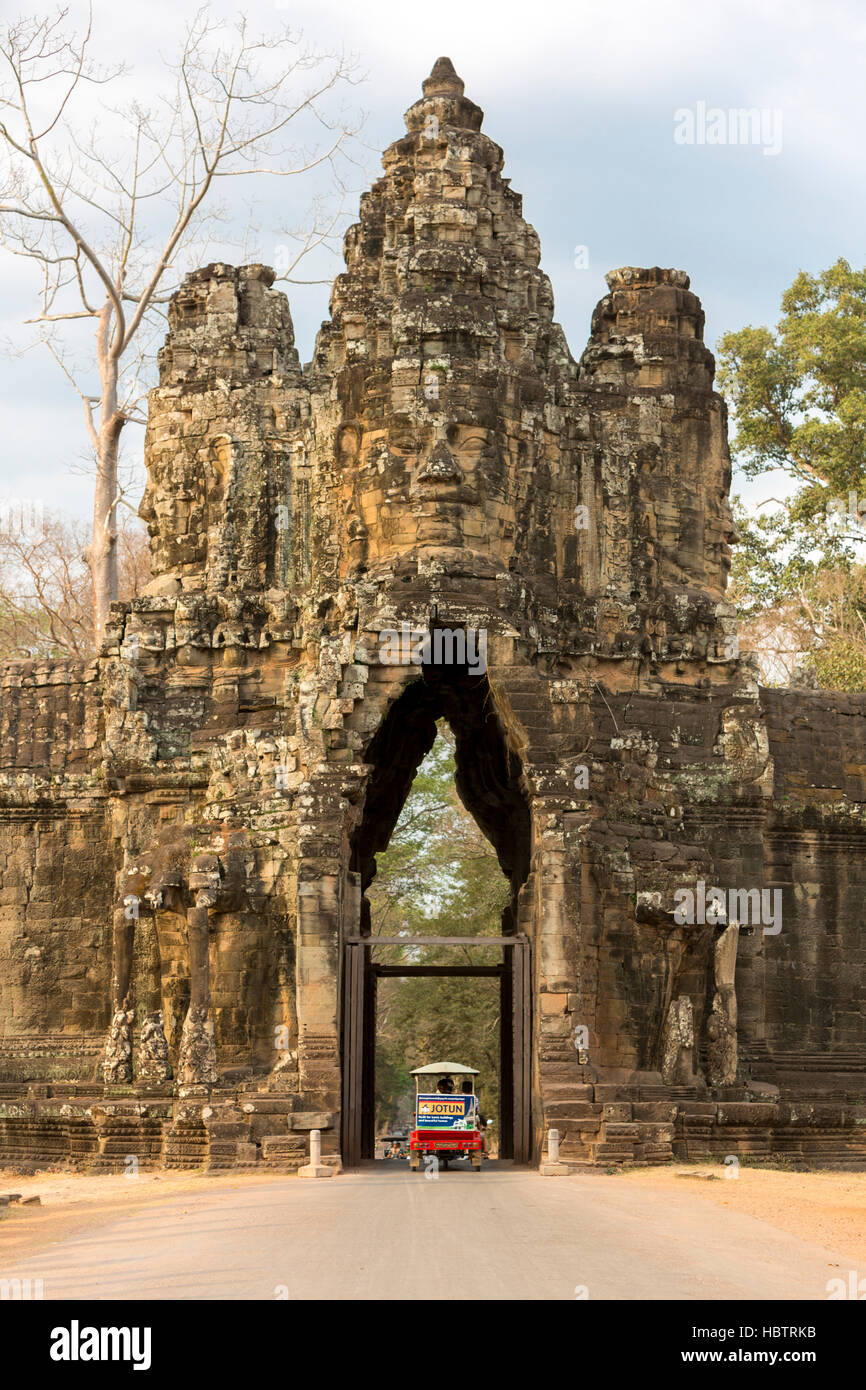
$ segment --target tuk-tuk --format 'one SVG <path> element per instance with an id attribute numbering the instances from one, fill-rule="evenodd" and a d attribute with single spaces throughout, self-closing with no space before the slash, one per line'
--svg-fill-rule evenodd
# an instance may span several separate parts
<path id="1" fill-rule="evenodd" d="M 480 1172 L 483 1158 L 483 1144 L 474 1079 L 479 1073 L 475 1069 L 445 1061 L 417 1068 L 411 1073 L 415 1078 L 416 1089 L 415 1106 L 415 1126 L 410 1133 L 409 1154 L 410 1170 L 420 1169 L 422 1155 L 435 1155 L 439 1167 L 445 1169 L 450 1159 L 469 1157 L 473 1168 Z M 451 1089 L 439 1090 L 439 1083 L 445 1078 L 451 1079 Z M 467 1094 L 458 1088 L 467 1080 L 471 1083 Z"/>
<path id="2" fill-rule="evenodd" d="M 387 1159 L 400 1157 L 405 1158 L 408 1152 L 408 1139 L 405 1133 L 379 1135 L 375 1140 L 377 1158 Z"/>

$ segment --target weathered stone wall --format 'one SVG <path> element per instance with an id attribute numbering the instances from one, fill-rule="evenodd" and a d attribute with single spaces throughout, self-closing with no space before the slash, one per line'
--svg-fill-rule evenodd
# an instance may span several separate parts
<path id="1" fill-rule="evenodd" d="M 18 793 L 21 804 L 34 804 L 41 793 L 45 801 L 58 802 L 63 794 L 72 796 L 76 787 L 93 791 L 95 784 L 93 772 L 102 730 L 101 690 L 97 662 L 87 663 L 57 660 L 36 662 L 15 661 L 4 664 L 0 678 L 0 769 L 4 799 L 10 805 Z"/>
<path id="2" fill-rule="evenodd" d="M 102 723 L 97 663 L 15 662 L 4 667 L 0 692 L 0 1025 L 0 1079 L 77 1076 L 96 1067 L 107 1024 L 111 957 L 110 918 L 114 871 L 107 827 L 107 802 L 97 763 Z"/>
<path id="3" fill-rule="evenodd" d="M 763 1000 L 767 1043 L 785 1074 L 843 1071 L 849 1064 L 866 1071 L 866 953 L 864 949 L 863 904 L 866 891 L 866 696 L 769 690 L 761 693 L 774 769 L 773 802 L 765 833 L 767 879 L 783 888 L 786 910 L 783 931 L 763 961 Z"/>

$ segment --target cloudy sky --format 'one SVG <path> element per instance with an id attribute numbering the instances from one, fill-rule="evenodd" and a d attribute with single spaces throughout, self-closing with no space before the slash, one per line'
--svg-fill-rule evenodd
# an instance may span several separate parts
<path id="1" fill-rule="evenodd" d="M 379 151 L 404 131 L 402 117 L 438 55 L 448 54 L 485 115 L 485 131 L 505 149 L 507 175 L 524 198 L 524 213 L 540 232 L 544 267 L 553 281 L 557 310 L 575 357 L 585 346 L 593 304 L 605 293 L 604 273 L 620 264 L 673 266 L 687 270 L 705 308 L 710 346 L 728 329 L 777 321 L 780 296 L 801 267 L 815 273 L 842 256 L 862 266 L 866 203 L 863 140 L 866 75 L 866 13 L 856 0 L 722 0 L 710 7 L 687 0 L 538 0 L 532 5 L 504 0 L 364 0 L 360 4 L 339 0 L 240 0 L 251 27 L 264 33 L 289 22 L 311 47 L 354 53 L 364 80 L 346 92 L 347 103 L 366 114 L 356 189 L 377 173 Z M 36 312 L 35 286 L 25 263 L 0 251 L 0 336 L 8 351 L 0 360 L 0 428 L 4 442 L 0 497 L 43 497 L 46 506 L 86 515 L 90 508 L 89 482 L 79 469 L 86 446 L 80 403 L 44 349 L 8 353 L 32 341 L 33 330 L 21 324 Z M 184 0 L 157 0 L 123 8 L 114 0 L 93 0 L 95 51 L 104 61 L 124 60 L 132 70 L 107 99 L 154 99 L 165 85 L 162 58 L 173 55 L 196 6 Z M 272 262 L 285 238 L 281 228 L 301 221 L 310 192 L 286 180 L 225 185 L 236 234 L 251 226 L 255 257 Z M 765 137 L 751 144 L 680 143 L 689 111 L 700 128 L 701 113 L 745 107 L 764 112 Z M 308 360 L 317 326 L 327 311 L 327 286 L 289 287 L 299 351 Z M 331 276 L 340 263 L 320 258 L 310 274 Z M 128 453 L 140 453 L 141 431 L 129 426 Z M 214 4 L 214 14 L 231 17 L 239 6 Z M 81 110 L 82 128 L 95 113 L 90 104 Z M 17 0 L 3 0 L 6 23 Z M 72 17 L 86 13 L 73 2 Z"/>

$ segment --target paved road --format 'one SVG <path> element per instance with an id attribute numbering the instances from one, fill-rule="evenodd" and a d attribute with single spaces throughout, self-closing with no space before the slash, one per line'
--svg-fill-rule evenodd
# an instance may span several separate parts
<path id="1" fill-rule="evenodd" d="M 134 1209 L 127 1216 L 60 1241 L 0 1274 L 44 1279 L 44 1298 L 129 1299 L 462 1299 L 573 1300 L 581 1287 L 590 1299 L 824 1299 L 827 1279 L 848 1269 L 850 1260 L 750 1217 L 726 1211 L 688 1192 L 658 1193 L 600 1175 L 551 1178 L 502 1166 L 476 1173 L 457 1167 L 432 1180 L 396 1165 L 382 1164 L 324 1181 L 287 1180 L 226 1190 L 197 1192 Z"/>

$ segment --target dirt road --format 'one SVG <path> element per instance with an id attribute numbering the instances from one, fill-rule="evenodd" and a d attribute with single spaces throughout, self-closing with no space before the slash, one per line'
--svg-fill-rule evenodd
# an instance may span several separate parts
<path id="1" fill-rule="evenodd" d="M 286 1298 L 489 1300 L 658 1299 L 826 1299 L 827 1280 L 857 1269 L 858 1237 L 844 1235 L 835 1249 L 754 1214 L 732 1184 L 677 1180 L 673 1173 L 548 1177 L 503 1166 L 478 1174 L 456 1168 L 432 1180 L 396 1165 L 381 1164 L 335 1179 L 307 1182 L 292 1178 L 145 1177 L 123 1189 L 124 1179 L 44 1179 L 42 1208 L 17 1208 L 0 1223 L 0 1278 L 42 1279 L 45 1298 L 267 1299 Z M 109 1184 L 101 1205 L 56 1201 L 55 1225 L 51 1219 L 50 1181 L 74 1193 L 75 1184 Z M 839 1180 L 855 1186 L 857 1202 L 863 1198 L 864 1178 L 845 1175 Z M 812 1175 L 785 1174 L 797 1184 L 812 1182 Z M 17 1186 L 40 1191 L 38 1177 Z M 738 1192 L 749 1193 L 748 1174 L 742 1175 Z"/>

